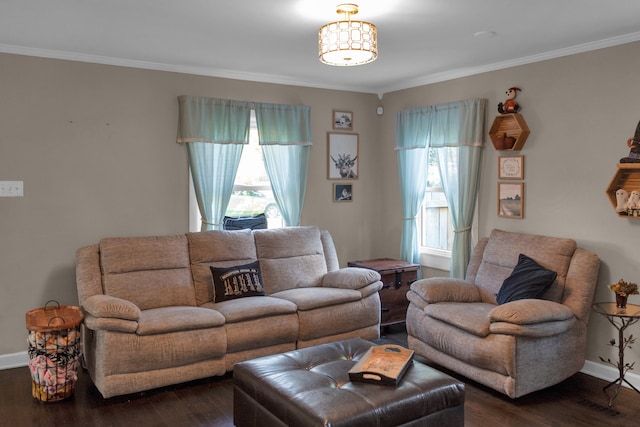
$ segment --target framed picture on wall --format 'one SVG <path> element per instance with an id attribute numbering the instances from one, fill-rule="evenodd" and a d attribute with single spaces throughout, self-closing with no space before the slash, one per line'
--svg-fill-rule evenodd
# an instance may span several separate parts
<path id="1" fill-rule="evenodd" d="M 498 179 L 524 179 L 524 156 L 520 155 L 521 156 L 498 156 Z"/>
<path id="2" fill-rule="evenodd" d="M 334 133 L 329 132 L 327 143 L 327 179 L 358 179 L 358 167 L 359 163 L 358 156 L 358 144 L 359 146 L 358 134 Z"/>
<path id="3" fill-rule="evenodd" d="M 351 202 L 353 199 L 353 188 L 352 184 L 338 183 L 333 183 L 333 202 Z"/>
<path id="4" fill-rule="evenodd" d="M 345 130 L 349 131 L 353 130 L 353 113 L 349 111 L 339 110 L 333 110 L 333 129 L 340 130 Z"/>
<path id="5" fill-rule="evenodd" d="M 512 183 L 498 182 L 498 216 L 508 218 L 522 219 L 523 217 L 524 196 L 523 192 L 524 188 L 524 183 Z"/>

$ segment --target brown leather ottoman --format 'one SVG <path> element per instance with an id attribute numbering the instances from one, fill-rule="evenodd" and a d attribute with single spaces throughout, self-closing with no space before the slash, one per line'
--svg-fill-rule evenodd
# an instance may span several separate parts
<path id="1" fill-rule="evenodd" d="M 414 360 L 398 386 L 387 386 L 349 381 L 348 371 L 374 343 L 356 338 L 241 362 L 234 366 L 234 422 L 236 426 L 299 426 L 303 427 L 316 426 L 434 426 L 443 427 L 464 425 L 464 398 L 465 388 L 464 383 Z"/>

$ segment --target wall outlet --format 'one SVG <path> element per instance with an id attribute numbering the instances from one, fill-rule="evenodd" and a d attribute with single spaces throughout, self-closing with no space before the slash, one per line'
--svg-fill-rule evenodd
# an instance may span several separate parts
<path id="1" fill-rule="evenodd" d="M 23 197 L 24 195 L 23 191 L 24 181 L 0 181 L 0 197 Z"/>

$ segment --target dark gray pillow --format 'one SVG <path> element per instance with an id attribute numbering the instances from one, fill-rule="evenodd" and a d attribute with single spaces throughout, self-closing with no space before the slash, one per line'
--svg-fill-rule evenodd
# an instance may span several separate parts
<path id="1" fill-rule="evenodd" d="M 258 260 L 252 263 L 237 266 L 227 267 L 210 267 L 212 273 L 214 292 L 214 302 L 219 302 L 247 296 L 261 296 L 265 295 L 260 269 Z"/>
<path id="2" fill-rule="evenodd" d="M 557 277 L 557 273 L 551 270 L 544 268 L 535 261 L 524 254 L 520 254 L 518 262 L 512 273 L 503 283 L 497 295 L 497 300 L 498 304 L 503 304 L 512 301 L 530 298 L 541 298 L 553 283 Z"/>

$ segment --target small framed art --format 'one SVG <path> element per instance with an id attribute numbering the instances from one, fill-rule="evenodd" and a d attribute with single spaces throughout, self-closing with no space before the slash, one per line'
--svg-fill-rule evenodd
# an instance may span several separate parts
<path id="1" fill-rule="evenodd" d="M 512 183 L 498 182 L 498 216 L 501 217 L 519 219 L 523 219 L 524 196 L 523 192 L 524 188 L 524 183 Z"/>
<path id="2" fill-rule="evenodd" d="M 333 129 L 350 131 L 353 130 L 353 113 L 349 111 L 333 110 Z"/>
<path id="3" fill-rule="evenodd" d="M 358 167 L 359 163 L 358 156 L 358 146 L 359 142 L 357 133 L 334 133 L 328 132 L 327 149 L 328 154 L 327 165 L 327 179 L 358 179 Z"/>
<path id="4" fill-rule="evenodd" d="M 351 202 L 353 199 L 353 188 L 352 184 L 334 183 L 333 186 L 333 202 Z"/>
<path id="5" fill-rule="evenodd" d="M 498 179 L 524 179 L 524 156 L 520 155 L 521 156 L 498 156 Z"/>

